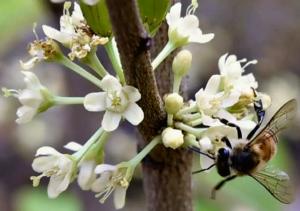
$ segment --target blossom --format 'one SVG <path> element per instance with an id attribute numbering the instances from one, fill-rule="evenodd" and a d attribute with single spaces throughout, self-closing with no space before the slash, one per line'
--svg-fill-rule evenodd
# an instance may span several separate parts
<path id="1" fill-rule="evenodd" d="M 79 163 L 79 171 L 77 179 L 78 184 L 82 190 L 90 190 L 92 185 L 96 178 L 95 169 L 95 168 L 97 165 L 96 159 L 93 159 L 93 156 L 89 156 L 92 158 L 90 159 L 83 158 Z M 70 142 L 64 146 L 64 148 L 77 152 L 82 149 L 83 146 L 82 145 L 75 142 Z"/>
<path id="2" fill-rule="evenodd" d="M 22 90 L 18 90 L 2 88 L 6 96 L 11 96 L 11 95 L 15 97 L 19 100 L 22 105 L 16 112 L 18 119 L 15 121 L 20 124 L 30 122 L 38 113 L 46 110 L 53 105 L 52 96 L 46 88 L 40 84 L 40 81 L 34 73 L 27 71 L 21 71 L 24 75 L 24 81 L 26 85 L 26 88 Z"/>
<path id="3" fill-rule="evenodd" d="M 43 40 L 38 39 L 33 42 L 29 44 L 29 49 L 28 51 L 32 58 L 25 62 L 21 61 L 20 62 L 21 67 L 25 70 L 27 70 L 33 68 L 35 64 L 36 64 L 41 61 L 46 60 L 46 61 L 49 60 L 53 59 L 60 51 L 59 47 L 57 45 L 53 40 L 49 39 Z"/>
<path id="4" fill-rule="evenodd" d="M 242 75 L 244 72 L 246 67 L 250 65 L 251 64 L 256 64 L 258 60 L 253 60 L 248 62 L 243 66 L 240 64 L 247 61 L 246 59 L 239 60 L 238 61 L 236 55 L 231 55 L 225 54 L 220 57 L 220 58 L 218 62 L 220 73 L 222 77 L 224 88 L 224 89 L 231 88 L 238 92 L 240 95 L 244 93 L 253 93 L 253 89 L 256 89 L 258 86 L 258 84 L 254 77 L 252 73 L 246 75 Z"/>
<path id="5" fill-rule="evenodd" d="M 101 92 L 91 93 L 85 96 L 84 103 L 84 107 L 89 111 L 97 112 L 106 110 L 102 121 L 102 125 L 103 129 L 107 131 L 111 131 L 115 130 L 118 126 L 122 117 L 128 120 L 132 125 L 137 125 L 144 119 L 144 114 L 142 110 L 136 103 L 142 97 L 137 89 L 131 86 L 122 86 L 118 80 L 114 77 L 110 75 L 106 75 L 102 80 L 100 85 L 105 92 Z"/>
<path id="6" fill-rule="evenodd" d="M 75 167 L 75 163 L 71 156 L 62 154 L 57 151 L 51 147 L 45 146 L 38 149 L 36 153 L 36 157 L 33 161 L 32 166 L 33 170 L 41 174 L 38 176 L 32 176 L 31 178 L 33 181 L 33 186 L 38 186 L 41 178 L 44 177 L 50 177 L 48 188 L 48 196 L 51 198 L 55 198 L 61 193 L 66 190 L 72 180 Z"/>
<path id="7" fill-rule="evenodd" d="M 199 22 L 198 18 L 194 15 L 190 14 L 188 14 L 184 17 L 180 17 L 181 9 L 181 3 L 176 3 L 171 7 L 170 12 L 166 15 L 166 19 L 169 26 L 169 28 L 168 35 L 170 40 L 173 44 L 177 46 L 181 46 L 191 42 L 201 43 L 205 43 L 210 41 L 214 38 L 214 34 L 210 33 L 211 34 L 202 34 L 202 32 L 200 28 L 199 27 Z"/>
<path id="8" fill-rule="evenodd" d="M 208 115 L 212 115 L 214 114 L 222 108 L 227 108 L 233 105 L 238 102 L 239 98 L 239 94 L 237 92 L 233 91 L 229 92 L 221 91 L 220 89 L 221 83 L 221 79 L 220 75 L 213 75 L 209 80 L 204 90 L 202 87 L 196 94 L 195 96 L 197 105 L 199 110 L 204 113 Z"/>
<path id="9" fill-rule="evenodd" d="M 98 165 L 95 169 L 95 173 L 100 175 L 95 181 L 92 186 L 93 191 L 99 193 L 95 196 L 100 198 L 100 203 L 104 203 L 111 193 L 114 192 L 114 204 L 116 209 L 120 209 L 124 207 L 125 203 L 126 192 L 132 177 L 134 169 L 126 163 L 122 163 L 116 166 L 114 165 L 102 164 Z"/>
<path id="10" fill-rule="evenodd" d="M 162 133 L 162 143 L 163 143 L 165 147 L 169 147 L 173 149 L 175 149 L 181 146 L 184 142 L 184 137 L 182 131 L 177 129 L 174 129 L 170 127 L 164 129 Z"/>
<path id="11" fill-rule="evenodd" d="M 98 45 L 103 45 L 108 42 L 108 38 L 99 37 L 92 32 L 86 22 L 84 18 L 81 10 L 79 5 L 75 1 L 74 6 L 75 7 L 71 15 L 68 9 L 72 6 L 70 2 L 66 2 L 64 6 L 64 13 L 62 17 L 61 15 L 60 22 L 60 30 L 58 30 L 46 25 L 43 25 L 43 30 L 46 36 L 59 42 L 70 49 L 71 51 L 69 54 L 69 56 L 72 60 L 76 58 L 82 59 Z"/>

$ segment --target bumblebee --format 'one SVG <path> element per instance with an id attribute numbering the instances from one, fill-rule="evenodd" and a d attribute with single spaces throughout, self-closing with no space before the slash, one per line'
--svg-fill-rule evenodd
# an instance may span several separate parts
<path id="1" fill-rule="evenodd" d="M 254 136 L 262 124 L 265 114 L 261 100 L 254 102 L 254 108 L 257 115 L 258 123 L 248 135 L 246 139 L 233 147 L 227 137 L 223 137 L 222 140 L 225 143 L 226 147 L 219 149 L 215 156 L 208 155 L 202 152 L 198 149 L 193 148 L 194 151 L 206 155 L 215 160 L 214 164 L 207 168 L 192 173 L 198 173 L 209 169 L 215 166 L 219 175 L 225 178 L 216 185 L 212 191 L 211 196 L 214 200 L 217 189 L 218 190 L 227 182 L 234 179 L 239 176 L 250 176 L 267 189 L 269 193 L 273 195 L 279 201 L 287 204 L 293 202 L 293 192 L 289 177 L 286 173 L 280 170 L 267 166 L 268 161 L 269 161 L 276 155 L 278 139 L 276 135 L 282 130 L 286 128 L 295 115 L 297 107 L 297 103 L 295 99 L 292 99 L 284 104 L 275 114 L 262 130 L 255 136 Z M 236 128 L 239 140 L 242 140 L 242 134 L 240 128 L 236 125 L 231 123 L 224 119 L 220 119 L 221 122 L 229 126 Z"/>

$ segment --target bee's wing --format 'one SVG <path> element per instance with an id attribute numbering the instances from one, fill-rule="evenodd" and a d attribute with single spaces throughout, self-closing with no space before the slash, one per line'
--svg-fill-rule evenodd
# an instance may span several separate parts
<path id="1" fill-rule="evenodd" d="M 282 106 L 274 115 L 268 123 L 254 139 L 250 141 L 247 145 L 254 144 L 257 140 L 262 140 L 261 137 L 266 136 L 273 135 L 274 137 L 277 133 L 286 128 L 291 121 L 296 115 L 297 107 L 297 103 L 295 99 L 291 99 Z"/>
<path id="2" fill-rule="evenodd" d="M 266 168 L 258 172 L 249 175 L 257 181 L 263 186 L 278 200 L 283 203 L 288 204 L 292 202 L 294 198 L 294 194 L 292 186 L 290 182 L 289 177 L 286 173 L 280 170 L 267 166 Z"/>

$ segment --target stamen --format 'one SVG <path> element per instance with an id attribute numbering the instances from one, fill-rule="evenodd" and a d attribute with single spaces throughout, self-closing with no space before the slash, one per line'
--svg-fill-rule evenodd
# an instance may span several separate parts
<path id="1" fill-rule="evenodd" d="M 35 21 L 33 24 L 33 33 L 37 41 L 39 40 L 39 39 L 38 35 L 36 31 L 37 24 Z"/>
<path id="2" fill-rule="evenodd" d="M 243 66 L 243 70 L 244 69 L 248 66 L 252 64 L 257 64 L 258 61 L 257 60 L 254 60 L 250 61 Z"/>

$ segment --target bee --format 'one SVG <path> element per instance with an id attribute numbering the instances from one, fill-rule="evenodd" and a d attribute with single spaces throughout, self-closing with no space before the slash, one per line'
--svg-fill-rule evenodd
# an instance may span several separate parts
<path id="1" fill-rule="evenodd" d="M 293 192 L 289 177 L 285 172 L 267 165 L 267 163 L 276 155 L 278 139 L 276 135 L 282 130 L 286 128 L 295 115 L 297 106 L 296 100 L 292 99 L 285 103 L 274 115 L 262 130 L 254 137 L 254 136 L 262 124 L 265 114 L 261 100 L 254 102 L 254 108 L 257 115 L 258 123 L 254 129 L 249 133 L 245 141 L 237 144 L 233 147 L 227 137 L 223 137 L 222 140 L 226 146 L 218 150 L 215 156 L 211 156 L 200 151 L 200 149 L 193 149 L 193 150 L 210 157 L 216 161 L 212 165 L 205 169 L 202 169 L 192 173 L 198 173 L 209 169 L 216 165 L 217 171 L 224 179 L 217 184 L 212 191 L 211 196 L 214 200 L 217 191 L 227 182 L 241 176 L 250 176 L 259 183 L 274 197 L 281 202 L 287 204 L 293 202 Z M 220 121 L 229 126 L 237 128 L 238 139 L 242 140 L 242 134 L 240 128 L 224 119 L 220 119 Z"/>

